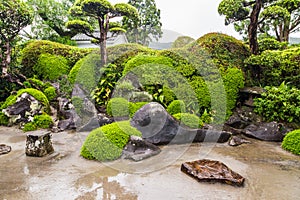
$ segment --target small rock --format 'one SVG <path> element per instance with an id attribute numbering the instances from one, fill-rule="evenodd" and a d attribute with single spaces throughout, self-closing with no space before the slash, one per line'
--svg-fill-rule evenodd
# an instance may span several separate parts
<path id="1" fill-rule="evenodd" d="M 242 144 L 248 143 L 252 143 L 251 142 L 247 140 L 237 136 L 233 136 L 229 141 L 228 145 L 229 144 L 231 146 L 238 146 Z"/>
<path id="2" fill-rule="evenodd" d="M 148 142 L 143 140 L 142 138 L 135 136 L 130 136 L 130 138 L 127 144 L 124 148 L 122 154 L 123 158 L 128 159 L 130 159 L 137 162 L 156 155 L 160 153 L 161 152 L 160 148 Z"/>
<path id="3" fill-rule="evenodd" d="M 8 146 L 4 144 L 0 144 L 0 155 L 7 154 L 11 151 L 11 146 Z"/>
<path id="4" fill-rule="evenodd" d="M 181 166 L 181 171 L 199 181 L 206 182 L 218 182 L 236 186 L 243 186 L 245 178 L 233 171 L 224 164 L 224 163 L 217 161 L 202 159 L 204 160 L 198 160 L 196 161 L 183 163 Z"/>

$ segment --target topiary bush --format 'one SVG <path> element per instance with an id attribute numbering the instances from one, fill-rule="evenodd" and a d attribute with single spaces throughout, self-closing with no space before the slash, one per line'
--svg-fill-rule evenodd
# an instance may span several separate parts
<path id="1" fill-rule="evenodd" d="M 284 138 L 282 144 L 282 148 L 293 153 L 293 154 L 300 155 L 300 131 L 299 129 L 288 133 Z"/>
<path id="2" fill-rule="evenodd" d="M 265 120 L 270 121 L 275 121 L 290 122 L 300 123 L 300 90 L 294 87 L 290 87 L 283 82 L 279 87 L 273 87 L 269 86 L 265 87 L 266 92 L 262 94 L 261 98 L 255 98 L 254 101 L 255 108 L 255 112 L 263 116 Z"/>
<path id="3" fill-rule="evenodd" d="M 53 126 L 53 122 L 52 117 L 46 114 L 41 114 L 43 115 L 35 115 L 32 122 L 26 123 L 23 128 L 23 130 L 24 132 L 37 130 L 37 129 L 41 128 L 42 129 L 47 129 L 52 127 Z"/>
<path id="4" fill-rule="evenodd" d="M 46 96 L 48 100 L 49 101 L 50 101 L 54 100 L 57 96 L 56 88 L 52 86 L 48 87 L 44 90 L 45 97 Z"/>
<path id="5" fill-rule="evenodd" d="M 175 100 L 173 101 L 169 104 L 167 108 L 167 112 L 171 115 L 174 115 L 178 113 L 185 113 L 186 111 L 186 106 L 184 102 L 185 101 L 179 100 Z"/>
<path id="6" fill-rule="evenodd" d="M 70 68 L 68 64 L 68 60 L 62 56 L 52 55 L 48 53 L 46 54 L 41 54 L 38 59 L 37 63 L 33 66 L 33 72 L 42 80 L 48 80 L 53 81 L 64 75 L 68 74 Z"/>
<path id="7" fill-rule="evenodd" d="M 173 115 L 174 118 L 180 121 L 187 126 L 188 126 L 192 128 L 201 128 L 203 126 L 203 122 L 201 120 L 197 115 L 188 113 L 176 113 L 178 114 Z"/>
<path id="8" fill-rule="evenodd" d="M 262 53 L 263 51 L 270 50 L 282 50 L 287 48 L 288 44 L 288 42 L 280 42 L 278 41 L 274 38 L 264 38 L 258 41 L 259 45 L 259 52 Z"/>
<path id="9" fill-rule="evenodd" d="M 52 55 L 61 56 L 67 59 L 70 67 L 74 66 L 76 62 L 82 58 L 89 53 L 93 51 L 92 49 L 87 49 L 81 48 L 65 45 L 59 43 L 43 40 L 34 40 L 30 42 L 26 45 L 26 47 L 22 50 L 21 63 L 22 66 L 19 72 L 29 78 L 34 76 L 34 74 L 33 67 L 36 65 L 41 54 L 50 54 Z"/>
<path id="10" fill-rule="evenodd" d="M 133 117 L 136 112 L 145 105 L 149 103 L 150 102 L 137 102 L 135 103 L 129 102 L 130 106 L 129 105 L 130 110 L 129 111 L 130 113 L 130 117 Z"/>
<path id="11" fill-rule="evenodd" d="M 188 36 L 180 36 L 173 42 L 171 47 L 174 48 L 181 48 L 195 41 L 196 40 Z"/>
<path id="12" fill-rule="evenodd" d="M 142 134 L 136 129 L 130 126 L 130 121 L 124 121 L 122 122 L 117 122 L 107 125 L 101 127 L 92 131 L 87 137 L 85 141 L 82 146 L 80 155 L 87 159 L 95 159 L 99 161 L 107 161 L 114 160 L 120 157 L 122 153 L 124 147 L 127 143 L 129 139 L 130 135 L 142 136 Z"/>
<path id="13" fill-rule="evenodd" d="M 17 92 L 17 94 L 13 95 L 12 95 L 6 99 L 6 100 L 1 106 L 1 110 L 6 108 L 9 106 L 13 105 L 16 101 L 18 97 L 24 93 L 27 93 L 32 96 L 37 100 L 41 102 L 41 103 L 44 107 L 44 111 L 47 113 L 50 113 L 50 106 L 49 102 L 47 98 L 44 94 L 44 93 L 36 89 L 32 88 L 25 88 L 27 89 L 22 89 Z"/>
<path id="14" fill-rule="evenodd" d="M 26 132 L 30 131 L 34 131 L 38 129 L 36 125 L 34 124 L 36 123 L 30 122 L 28 123 L 26 123 L 23 128 L 23 131 Z"/>
<path id="15" fill-rule="evenodd" d="M 129 101 L 123 98 L 113 98 L 108 101 L 108 102 L 106 110 L 109 115 L 115 117 L 120 117 L 129 116 L 130 114 L 130 106 Z"/>
<path id="16" fill-rule="evenodd" d="M 297 47 L 284 50 L 269 51 L 265 51 L 260 55 L 253 55 L 246 60 L 246 68 L 247 76 L 252 79 L 252 85 L 260 85 L 264 87 L 267 86 L 277 86 L 284 82 L 288 83 L 296 87 L 300 86 L 300 70 L 299 66 L 300 54 L 300 47 Z"/>

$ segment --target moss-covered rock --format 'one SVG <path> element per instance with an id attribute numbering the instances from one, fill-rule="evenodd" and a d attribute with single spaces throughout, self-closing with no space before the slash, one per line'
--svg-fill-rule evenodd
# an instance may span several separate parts
<path id="1" fill-rule="evenodd" d="M 173 117 L 180 121 L 187 126 L 191 127 L 192 128 L 201 128 L 203 126 L 203 122 L 201 120 L 197 115 L 188 113 L 178 113 L 174 115 L 173 116 Z"/>
<path id="2" fill-rule="evenodd" d="M 297 155 L 300 155 L 300 129 L 299 129 L 288 133 L 284 138 L 282 144 L 282 148 L 291 152 Z"/>
<path id="3" fill-rule="evenodd" d="M 171 115 L 174 115 L 178 113 L 185 113 L 186 111 L 186 106 L 184 102 L 185 101 L 179 100 L 175 100 L 173 101 L 169 104 L 167 108 L 167 112 Z"/>
<path id="4" fill-rule="evenodd" d="M 44 90 L 44 93 L 48 100 L 50 101 L 54 100 L 57 96 L 56 88 L 52 86 L 49 87 Z"/>
<path id="5" fill-rule="evenodd" d="M 124 121 L 122 122 L 117 122 L 107 125 L 101 127 L 92 131 L 87 137 L 81 149 L 80 153 L 84 158 L 89 159 L 95 159 L 101 161 L 107 161 L 114 160 L 120 157 L 122 153 L 123 148 L 127 143 L 129 139 L 130 135 L 141 136 L 141 133 L 136 129 L 130 126 L 129 121 Z"/>
<path id="6" fill-rule="evenodd" d="M 51 112 L 50 111 L 50 105 L 48 100 L 44 93 L 36 89 L 30 88 L 25 88 L 27 89 L 22 89 L 18 91 L 16 95 L 12 95 L 6 99 L 6 100 L 2 105 L 0 109 L 2 109 L 1 110 L 6 108 L 9 106 L 13 105 L 16 101 L 18 97 L 24 93 L 26 93 L 30 95 L 40 102 L 44 107 L 44 111 L 47 113 Z"/>

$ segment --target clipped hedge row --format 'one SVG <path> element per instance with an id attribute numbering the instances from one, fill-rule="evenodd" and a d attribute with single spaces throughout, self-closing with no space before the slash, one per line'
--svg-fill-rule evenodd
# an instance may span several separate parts
<path id="1" fill-rule="evenodd" d="M 123 148 L 127 143 L 130 135 L 142 136 L 142 134 L 136 129 L 130 126 L 130 121 L 124 121 L 122 122 L 117 122 L 107 125 L 101 127 L 92 131 L 87 137 L 81 149 L 80 153 L 84 158 L 92 160 L 105 161 L 115 160 L 121 156 Z"/>

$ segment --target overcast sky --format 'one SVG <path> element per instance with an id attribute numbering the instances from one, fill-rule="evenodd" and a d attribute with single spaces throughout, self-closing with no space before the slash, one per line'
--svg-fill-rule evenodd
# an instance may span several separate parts
<path id="1" fill-rule="evenodd" d="M 205 34 L 211 32 L 219 32 L 228 34 L 240 39 L 242 37 L 237 33 L 235 32 L 233 26 L 224 26 L 224 17 L 219 15 L 217 11 L 218 5 L 222 0 L 184 0 L 186 1 L 178 0 L 155 0 L 157 8 L 161 10 L 161 21 L 163 25 L 163 29 L 167 29 L 192 37 L 196 39 Z M 114 3 L 123 2 L 129 2 L 126 0 L 111 0 L 110 2 Z"/>

